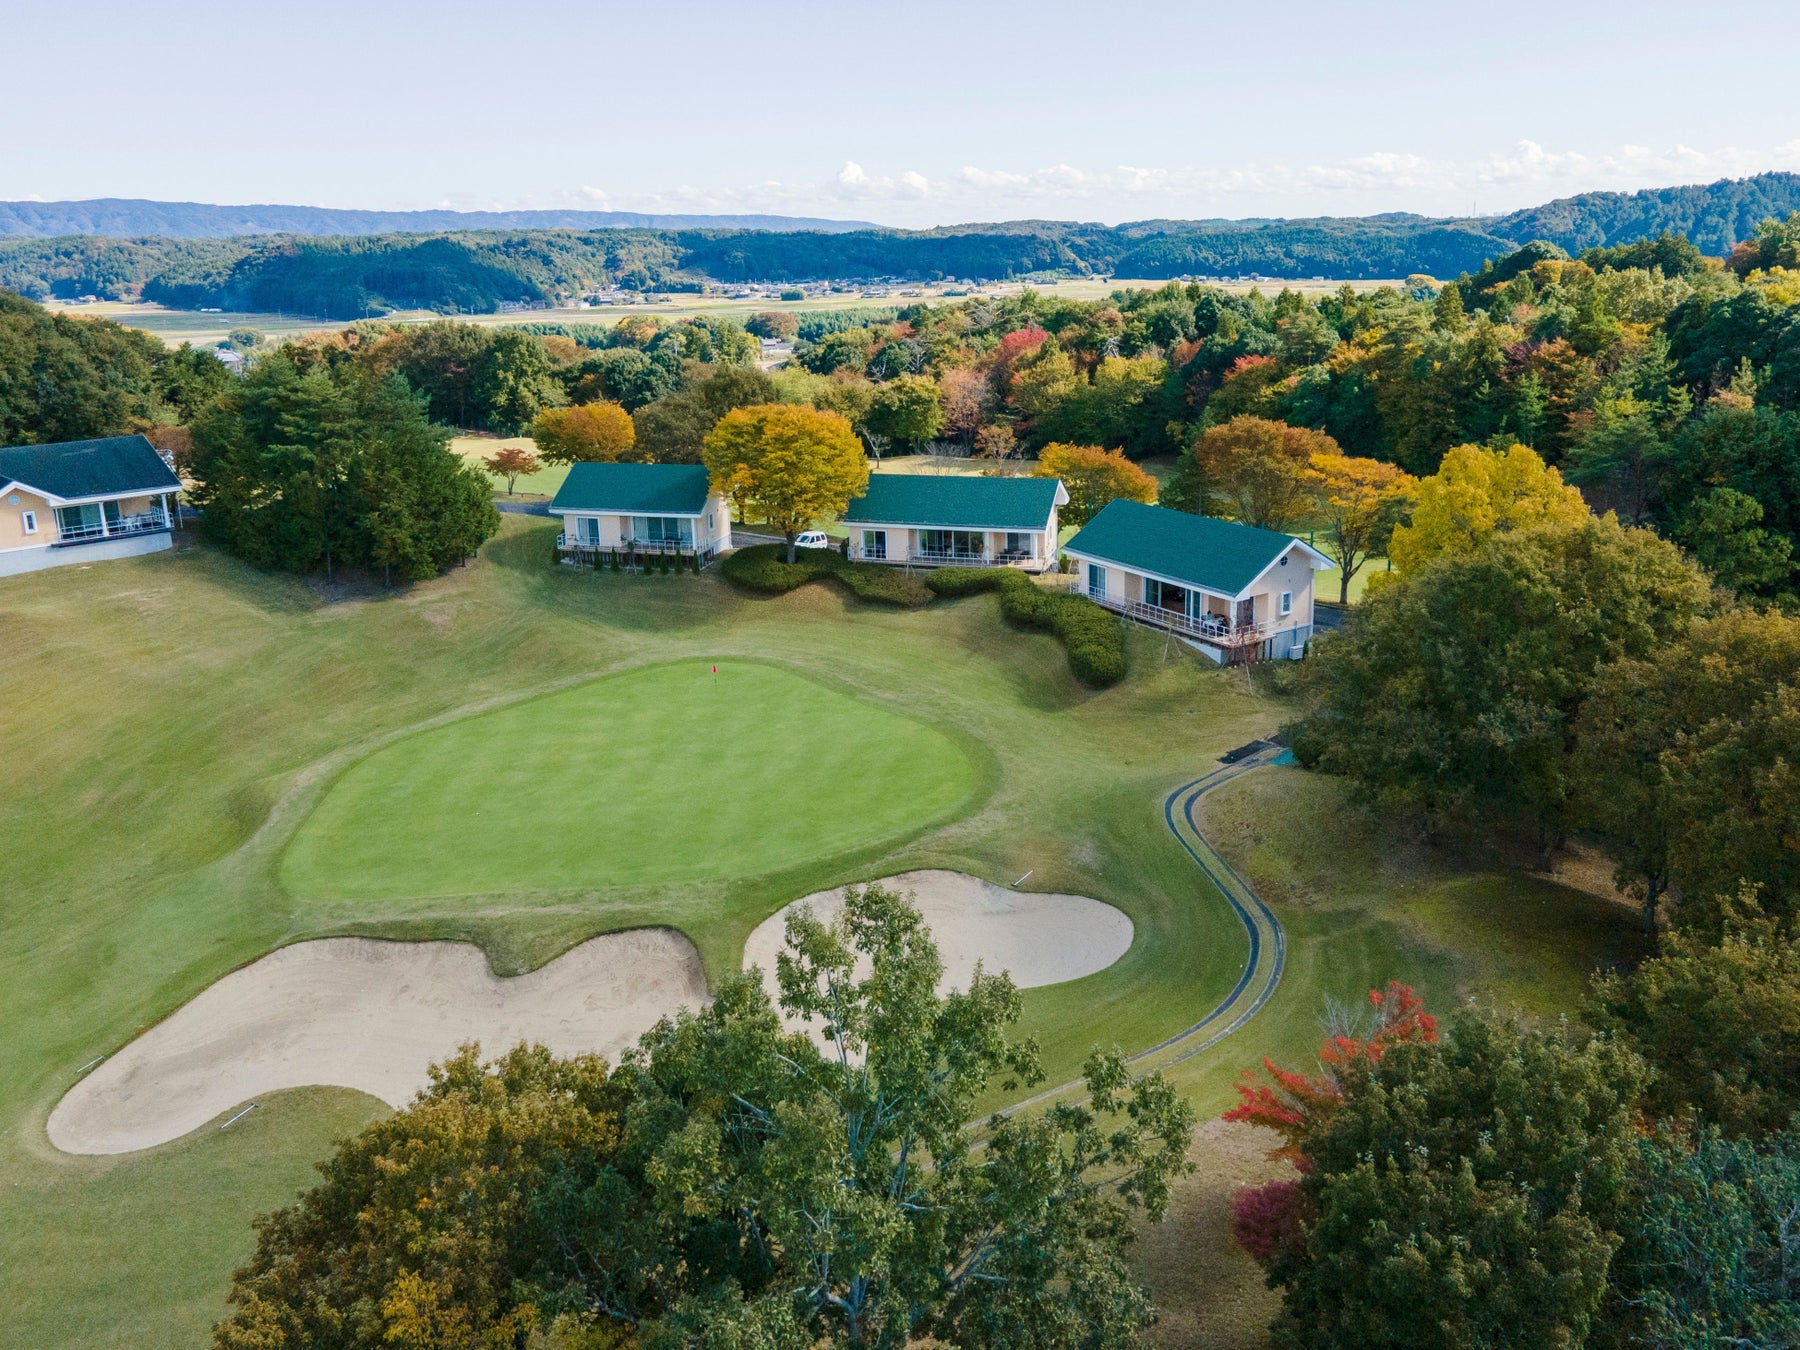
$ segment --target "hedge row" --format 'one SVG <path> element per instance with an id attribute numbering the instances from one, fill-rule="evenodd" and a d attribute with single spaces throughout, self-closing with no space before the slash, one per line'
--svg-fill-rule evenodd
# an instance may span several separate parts
<path id="1" fill-rule="evenodd" d="M 1064 643 L 1072 674 L 1090 687 L 1103 688 L 1118 682 L 1125 673 L 1123 625 L 1116 617 L 1084 596 L 1045 589 L 1017 570 L 946 567 L 934 570 L 926 577 L 926 586 L 939 597 L 952 597 L 992 591 L 999 594 L 1002 617 L 1016 626 L 1052 633 Z"/>
<path id="2" fill-rule="evenodd" d="M 785 544 L 750 546 L 727 555 L 720 566 L 724 578 L 743 589 L 764 594 L 782 594 L 814 580 L 831 580 L 840 583 L 862 600 L 883 604 L 909 607 L 926 603 L 931 595 L 915 578 L 887 565 L 850 562 L 835 550 L 799 549 L 796 563 L 787 564 Z"/>

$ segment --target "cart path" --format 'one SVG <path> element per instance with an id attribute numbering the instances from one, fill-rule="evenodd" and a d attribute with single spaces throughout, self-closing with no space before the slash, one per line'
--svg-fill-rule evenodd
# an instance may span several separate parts
<path id="1" fill-rule="evenodd" d="M 1195 820 L 1195 805 L 1203 796 L 1225 783 L 1273 762 L 1282 750 L 1273 746 L 1182 785 L 1167 796 L 1163 809 L 1165 824 L 1199 869 L 1225 899 L 1246 930 L 1249 950 L 1239 979 L 1224 999 L 1200 1020 L 1161 1041 L 1128 1057 L 1129 1063 L 1151 1069 L 1168 1068 L 1206 1051 L 1246 1025 L 1274 994 L 1286 967 L 1286 933 L 1277 917 L 1250 885 L 1200 832 Z M 1007 1115 L 1038 1105 L 1084 1085 L 1078 1078 L 1036 1094 L 999 1112 Z"/>

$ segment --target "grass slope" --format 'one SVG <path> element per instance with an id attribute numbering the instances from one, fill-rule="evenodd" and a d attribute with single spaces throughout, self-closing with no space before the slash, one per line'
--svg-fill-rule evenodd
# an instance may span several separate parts
<path id="1" fill-rule="evenodd" d="M 675 924 L 695 938 L 714 976 L 737 965 L 748 930 L 791 898 L 834 884 L 933 865 L 1105 899 L 1129 913 L 1141 940 L 1110 971 L 1024 996 L 1029 1031 L 1041 1036 L 1052 1073 L 1069 1077 L 1096 1040 L 1143 1045 L 1194 1020 L 1236 976 L 1244 941 L 1161 826 L 1156 806 L 1170 787 L 1281 715 L 1232 677 L 1133 634 L 1134 678 L 1100 695 L 1079 687 L 1053 639 L 1009 630 L 985 595 L 911 611 L 864 606 L 820 587 L 766 600 L 741 595 L 714 577 L 617 577 L 547 565 L 552 521 L 511 516 L 477 562 L 409 591 L 323 594 L 311 584 L 256 574 L 202 548 L 9 579 L 0 590 L 0 701 L 10 714 L 0 721 L 0 831 L 14 843 L 0 964 L 0 1265 L 9 1295 L 9 1333 L 22 1344 L 196 1346 L 220 1311 L 227 1274 L 251 1249 L 250 1217 L 292 1196 L 331 1139 L 382 1109 L 370 1099 L 305 1089 L 271 1099 L 244 1121 L 120 1159 L 68 1159 L 48 1147 L 42 1121 L 79 1072 L 237 966 L 283 943 L 337 932 L 478 940 L 501 972 L 529 969 L 596 932 L 649 923 Z M 597 869 L 575 886 L 360 898 L 296 898 L 279 879 L 282 856 L 322 800 L 407 746 L 429 746 L 436 727 L 474 736 L 486 714 L 606 688 L 599 675 L 712 662 L 780 667 L 901 725 L 908 745 L 950 740 L 973 774 L 966 812 L 928 827 L 898 840 L 856 827 L 857 848 L 829 859 L 778 854 L 774 871 L 613 884 Z M 523 867 L 544 841 L 524 810 L 513 852 Z M 881 812 L 919 793 L 914 777 L 883 781 Z M 373 793 L 359 829 L 411 808 Z M 436 829 L 469 829 L 466 814 Z"/>
<path id="2" fill-rule="evenodd" d="M 759 875 L 854 852 L 881 840 L 908 835 L 960 805 L 975 785 L 974 766 L 951 739 L 925 725 L 768 665 L 729 660 L 651 666 L 462 720 L 398 741 L 354 765 L 336 782 L 297 834 L 280 866 L 279 879 L 295 896 L 359 899 L 699 881 Z"/>
<path id="3" fill-rule="evenodd" d="M 501 973 L 530 969 L 594 933 L 642 924 L 673 924 L 693 936 L 714 976 L 737 966 L 749 929 L 793 897 L 844 882 L 934 865 L 1106 900 L 1130 914 L 1137 940 L 1116 966 L 1076 982 L 1025 992 L 1025 1032 L 1040 1037 L 1052 1082 L 1071 1077 L 1096 1041 L 1137 1049 L 1197 1020 L 1236 979 L 1247 952 L 1241 928 L 1162 825 L 1163 796 L 1287 713 L 1244 681 L 1137 629 L 1129 632 L 1129 678 L 1100 694 L 1076 684 L 1054 639 L 1008 629 L 987 595 L 910 610 L 862 605 L 822 586 L 768 599 L 741 595 L 716 578 L 615 576 L 548 566 L 554 522 L 510 515 L 474 564 L 409 590 L 323 593 L 311 584 L 256 574 L 200 547 L 0 582 L 1 834 L 13 846 L 0 915 L 0 1264 L 11 1344 L 196 1346 L 220 1311 L 229 1270 L 251 1251 L 250 1217 L 290 1198 L 332 1139 L 383 1110 L 366 1096 L 311 1089 L 277 1095 L 225 1132 L 213 1126 L 146 1153 L 88 1160 L 55 1154 L 42 1134 L 45 1115 L 82 1069 L 238 966 L 285 942 L 336 933 L 477 940 Z M 877 829 L 858 821 L 836 858 L 772 851 L 751 870 L 618 882 L 596 867 L 573 884 L 436 893 L 296 898 L 279 874 L 292 841 L 337 793 L 413 783 L 390 767 L 441 744 L 537 801 L 506 804 L 513 855 L 525 869 L 549 836 L 535 774 L 556 771 L 537 749 L 488 734 L 512 715 L 570 708 L 699 663 L 780 671 L 856 705 L 853 721 L 946 738 L 971 768 L 966 807 L 929 823 L 910 806 Z M 1535 989 L 1549 1006 L 1568 996 L 1564 977 L 1538 985 L 1572 894 L 1548 889 L 1530 921 L 1475 928 L 1470 908 L 1494 922 L 1477 873 L 1467 885 L 1396 891 L 1381 851 L 1315 778 L 1265 769 L 1220 794 L 1212 829 L 1282 913 L 1292 939 L 1289 973 L 1271 1004 L 1238 1036 L 1174 1071 L 1206 1111 L 1225 1105 L 1236 1073 L 1264 1053 L 1301 1063 L 1316 1043 L 1322 994 L 1350 998 L 1393 975 L 1415 979 L 1438 1004 L 1464 986 Z M 435 798 L 448 820 L 371 789 L 335 836 L 385 830 L 388 811 L 458 848 L 497 796 Z M 1166 1228 L 1182 1270 L 1208 1257 L 1206 1228 Z M 905 774 L 882 784 L 882 812 L 917 790 Z M 1151 1259 L 1156 1284 L 1178 1298 L 1183 1285 Z M 787 749 L 765 743 L 771 765 L 793 763 Z M 709 809 L 698 790 L 676 804 Z"/>

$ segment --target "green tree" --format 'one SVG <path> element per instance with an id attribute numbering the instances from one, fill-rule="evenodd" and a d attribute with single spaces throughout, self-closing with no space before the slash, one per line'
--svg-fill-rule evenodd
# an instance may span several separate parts
<path id="1" fill-rule="evenodd" d="M 555 374 L 554 363 L 542 343 L 535 338 L 508 328 L 496 333 L 476 360 L 470 382 L 470 397 L 481 426 L 502 435 L 521 435 L 543 409 L 559 406 L 567 399 Z"/>
<path id="2" fill-rule="evenodd" d="M 1365 598 L 1342 635 L 1323 643 L 1306 668 L 1306 710 L 1296 749 L 1304 758 L 1351 779 L 1365 795 L 1421 812 L 1432 821 L 1458 819 L 1533 829 L 1546 856 L 1564 834 L 1579 776 L 1571 754 L 1576 720 L 1603 664 L 1626 658 L 1642 659 L 1680 634 L 1708 602 L 1708 582 L 1673 546 L 1644 530 L 1589 516 L 1582 524 L 1497 534 L 1465 556 L 1444 556 Z"/>
<path id="3" fill-rule="evenodd" d="M 336 566 L 375 567 L 420 580 L 475 552 L 499 527 L 486 474 L 449 450 L 447 429 L 429 422 L 425 402 L 398 379 L 377 380 L 354 366 L 298 368 L 289 347 L 270 354 L 202 413 L 193 426 L 190 497 L 201 510 L 201 528 L 215 543 L 260 567 L 300 572 L 322 565 L 329 578 Z"/>
<path id="4" fill-rule="evenodd" d="M 935 439 L 942 425 L 943 415 L 937 382 L 929 377 L 902 374 L 877 387 L 865 419 L 869 430 L 892 441 L 914 448 Z"/>
<path id="5" fill-rule="evenodd" d="M 1322 1087 L 1329 1109 L 1306 1112 L 1296 1127 L 1302 1228 L 1268 1250 L 1269 1280 L 1284 1293 L 1279 1343 L 1290 1346 L 1460 1350 L 1471 1345 L 1581 1346 L 1601 1313 L 1615 1238 L 1611 1226 L 1628 1200 L 1632 1101 L 1642 1076 L 1634 1061 L 1609 1043 L 1541 1032 L 1459 1011 L 1438 1035 L 1389 1038 L 1372 1053 L 1338 1057 Z M 1272 1106 L 1291 1102 L 1298 1077 L 1273 1070 Z"/>
<path id="6" fill-rule="evenodd" d="M 1709 894 L 1736 892 L 1741 857 L 1712 858 L 1703 842 L 1692 842 L 1699 821 L 1720 804 L 1700 797 L 1696 778 L 1711 746 L 1736 734 L 1773 690 L 1800 680 L 1800 620 L 1776 613 L 1734 610 L 1695 625 L 1676 641 L 1655 646 L 1643 655 L 1603 664 L 1585 702 L 1575 730 L 1576 819 L 1600 837 L 1616 864 L 1615 883 L 1636 895 L 1644 907 L 1645 932 L 1653 931 L 1657 903 L 1676 879 L 1692 893 L 1684 914 L 1690 922 L 1709 911 Z"/>
<path id="7" fill-rule="evenodd" d="M 1615 1318 L 1631 1343 L 1677 1350 L 1714 1350 L 1722 1346 L 1778 1347 L 1800 1344 L 1800 1305 L 1792 1274 L 1793 1216 L 1800 1211 L 1800 1132 L 1793 1127 L 1760 1146 L 1706 1129 L 1690 1139 L 1665 1130 L 1635 1143 L 1633 1166 L 1634 1202 L 1621 1220 L 1621 1247 L 1613 1262 Z"/>
<path id="8" fill-rule="evenodd" d="M 1765 510 L 1757 500 L 1730 487 L 1719 487 L 1697 500 L 1676 530 L 1676 539 L 1691 549 L 1697 561 L 1711 573 L 1719 584 L 1741 593 L 1769 595 L 1788 590 L 1793 572 L 1793 541 L 1760 526 Z"/>
<path id="9" fill-rule="evenodd" d="M 442 1068 L 415 1104 L 345 1144 L 300 1204 L 260 1222 L 257 1255 L 233 1280 L 234 1313 L 214 1333 L 221 1350 L 282 1343 L 326 1347 L 387 1343 L 516 1345 L 535 1332 L 594 1346 L 749 1346 L 801 1350 L 820 1344 L 1129 1347 L 1149 1315 L 1126 1261 L 1133 1210 L 1160 1218 L 1192 1134 L 1193 1112 L 1158 1075 L 1132 1080 L 1115 1054 L 1089 1060 L 1089 1104 L 988 1121 L 984 1148 L 964 1127 L 985 1091 L 1038 1080 L 1035 1047 L 1007 1039 L 1021 1000 L 1007 976 L 977 971 L 965 991 L 937 996 L 943 966 L 916 909 L 878 885 L 851 891 L 836 924 L 797 912 L 777 972 L 783 1009 L 815 1034 L 785 1031 L 756 971 L 726 980 L 709 1008 L 663 1021 L 611 1072 L 594 1057 L 560 1061 L 525 1046 L 484 1068 L 471 1047 Z"/>
<path id="10" fill-rule="evenodd" d="M 782 532 L 787 542 L 787 562 L 795 562 L 795 537 L 821 519 L 838 516 L 867 485 L 869 469 L 863 450 L 848 422 L 839 415 L 797 406 L 770 403 L 731 411 L 706 435 L 704 454 L 714 490 L 731 495 L 756 508 L 764 521 Z"/>
<path id="11" fill-rule="evenodd" d="M 1732 1138 L 1769 1136 L 1785 1128 L 1800 1106 L 1800 953 L 1782 926 L 1762 912 L 1755 887 L 1747 884 L 1720 905 L 1721 929 L 1716 939 L 1677 931 L 1664 935 L 1659 953 L 1627 975 L 1611 975 L 1598 981 L 1591 1014 L 1594 1024 L 1643 1057 L 1655 1071 L 1643 1100 L 1647 1113 L 1684 1122 L 1695 1117 Z"/>

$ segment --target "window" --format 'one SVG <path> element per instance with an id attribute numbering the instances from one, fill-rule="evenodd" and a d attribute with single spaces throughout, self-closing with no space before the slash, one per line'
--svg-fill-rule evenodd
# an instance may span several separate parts
<path id="1" fill-rule="evenodd" d="M 1087 567 L 1087 588 L 1090 596 L 1096 598 L 1104 598 L 1106 591 L 1106 570 L 1098 564 L 1089 563 Z"/>
<path id="2" fill-rule="evenodd" d="M 93 503 L 74 506 L 55 508 L 56 520 L 59 537 L 64 541 L 70 541 L 101 537 L 103 533 L 101 508 Z"/>
<path id="3" fill-rule="evenodd" d="M 35 511 L 23 511 L 21 518 L 24 534 L 31 535 L 37 533 L 37 515 Z"/>
<path id="4" fill-rule="evenodd" d="M 928 557 L 973 558 L 982 556 L 985 551 L 985 535 L 978 531 L 928 529 L 920 531 L 920 550 Z"/>
<path id="5" fill-rule="evenodd" d="M 1005 552 L 1008 557 L 1025 558 L 1036 556 L 1034 535 L 1029 532 L 1007 532 L 1005 536 Z"/>
<path id="6" fill-rule="evenodd" d="M 1291 614 L 1292 610 L 1292 592 L 1284 591 L 1280 596 L 1279 612 L 1281 616 L 1285 617 Z"/>
<path id="7" fill-rule="evenodd" d="M 873 560 L 885 560 L 887 556 L 887 536 L 884 530 L 863 530 L 862 535 L 862 551 L 865 558 Z"/>
<path id="8" fill-rule="evenodd" d="M 598 545 L 600 535 L 598 517 L 578 517 L 576 521 L 576 537 L 579 542 L 590 545 Z"/>
<path id="9" fill-rule="evenodd" d="M 634 539 L 653 542 L 678 542 L 683 545 L 691 544 L 691 520 L 679 517 L 632 517 L 632 534 Z"/>

